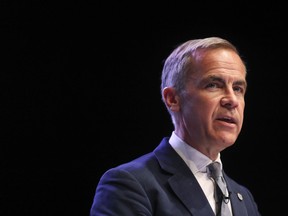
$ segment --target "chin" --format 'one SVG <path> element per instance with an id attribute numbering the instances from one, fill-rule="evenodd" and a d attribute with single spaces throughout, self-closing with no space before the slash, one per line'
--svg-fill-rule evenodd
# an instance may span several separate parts
<path id="1" fill-rule="evenodd" d="M 222 145 L 224 145 L 226 147 L 232 146 L 236 141 L 236 140 L 235 136 L 230 137 L 232 136 L 225 136 L 221 138 Z"/>

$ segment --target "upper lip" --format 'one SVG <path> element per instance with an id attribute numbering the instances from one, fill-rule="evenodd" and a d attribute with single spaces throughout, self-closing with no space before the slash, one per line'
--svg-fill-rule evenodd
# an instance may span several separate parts
<path id="1" fill-rule="evenodd" d="M 218 116 L 217 119 L 218 120 L 219 120 L 235 124 L 237 124 L 237 119 L 234 118 L 234 117 L 227 115 L 220 115 L 222 116 Z"/>

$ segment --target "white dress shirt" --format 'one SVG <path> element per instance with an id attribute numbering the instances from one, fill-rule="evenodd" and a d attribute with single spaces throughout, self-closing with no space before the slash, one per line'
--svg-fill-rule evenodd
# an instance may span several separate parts
<path id="1" fill-rule="evenodd" d="M 207 174 L 206 166 L 212 162 L 212 160 L 186 143 L 182 140 L 173 132 L 169 140 L 170 144 L 173 148 L 180 156 L 185 162 L 192 172 L 196 178 L 201 187 L 209 202 L 214 212 L 215 212 L 216 207 L 216 203 L 214 197 L 214 185 L 213 180 L 211 180 Z M 221 165 L 221 170 L 222 168 L 222 163 L 220 157 L 220 153 L 219 153 L 217 158 L 215 161 L 219 162 Z M 232 203 L 228 202 L 230 210 L 231 212 L 231 204 Z"/>

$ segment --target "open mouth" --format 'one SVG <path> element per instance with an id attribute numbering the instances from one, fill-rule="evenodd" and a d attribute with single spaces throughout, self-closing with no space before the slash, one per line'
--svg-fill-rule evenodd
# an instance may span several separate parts
<path id="1" fill-rule="evenodd" d="M 231 117 L 225 117 L 227 116 L 223 117 L 217 118 L 217 120 L 224 121 L 224 122 L 236 124 L 236 123 L 235 119 Z"/>

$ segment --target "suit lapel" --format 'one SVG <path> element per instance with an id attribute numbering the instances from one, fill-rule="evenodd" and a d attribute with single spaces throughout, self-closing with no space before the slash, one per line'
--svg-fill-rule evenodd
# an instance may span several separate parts
<path id="1" fill-rule="evenodd" d="M 234 216 L 248 216 L 248 215 L 243 197 L 240 190 L 238 186 L 234 184 L 234 183 L 224 172 L 224 177 L 226 181 L 228 190 L 230 193 L 230 200 L 232 207 Z"/>
<path id="2" fill-rule="evenodd" d="M 196 180 L 192 173 L 191 172 L 191 177 L 184 176 L 182 175 L 176 174 L 168 180 L 169 183 L 172 189 L 178 197 L 191 213 L 193 215 L 202 216 L 209 216 L 209 215 L 213 216 L 214 214 L 211 208 L 209 203 L 206 198 L 200 186 Z"/>
<path id="3" fill-rule="evenodd" d="M 168 138 L 164 138 L 159 146 L 155 150 L 154 152 L 159 162 L 161 167 L 167 172 L 171 173 L 171 177 L 168 180 L 168 182 L 174 192 L 190 212 L 194 216 L 214 216 L 214 213 L 207 199 L 195 177 L 192 173 L 188 167 L 178 154 L 173 149 L 168 142 Z"/>

